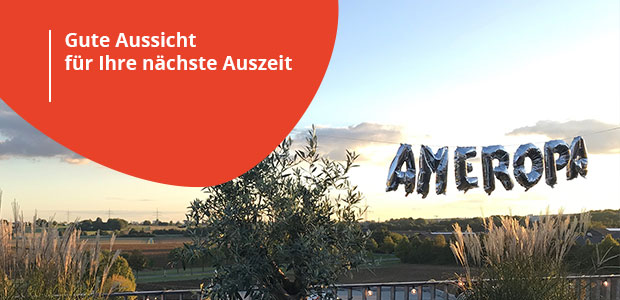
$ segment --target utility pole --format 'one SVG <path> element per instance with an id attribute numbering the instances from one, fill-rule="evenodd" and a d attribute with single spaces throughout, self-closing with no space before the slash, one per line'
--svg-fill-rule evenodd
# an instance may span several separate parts
<path id="1" fill-rule="evenodd" d="M 159 212 L 157 207 L 156 212 L 156 218 L 155 222 L 157 226 L 159 223 Z"/>

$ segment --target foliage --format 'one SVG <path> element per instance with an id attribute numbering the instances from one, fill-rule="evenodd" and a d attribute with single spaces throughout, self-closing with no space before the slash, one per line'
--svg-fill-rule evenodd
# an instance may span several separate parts
<path id="1" fill-rule="evenodd" d="M 168 235 L 177 234 L 181 235 L 186 233 L 186 231 L 182 229 L 168 228 L 170 229 L 156 229 L 151 232 L 155 235 Z"/>
<path id="2" fill-rule="evenodd" d="M 95 221 L 89 220 L 91 219 L 80 221 L 78 226 L 80 230 L 87 231 L 100 231 L 98 230 L 105 231 L 103 230 L 110 231 L 118 231 L 124 229 L 128 226 L 128 222 L 123 219 L 118 219 L 112 218 L 105 222 L 99 217 Z"/>
<path id="3" fill-rule="evenodd" d="M 373 253 L 377 251 L 379 246 L 378 247 L 378 243 L 373 239 L 372 238 L 368 239 L 366 247 L 367 251 Z"/>
<path id="4" fill-rule="evenodd" d="M 136 287 L 135 281 L 120 275 L 114 274 L 109 276 L 104 285 L 103 290 L 113 290 L 117 292 L 128 292 L 135 291 Z M 113 298 L 117 298 L 118 300 L 122 299 L 120 296 L 118 297 L 111 297 Z M 129 299 L 136 299 L 136 296 L 133 296 Z"/>
<path id="5" fill-rule="evenodd" d="M 601 243 L 596 245 L 595 250 L 596 255 L 593 259 L 593 271 L 596 275 L 600 272 L 612 271 L 613 270 L 617 271 L 620 267 L 620 243 L 616 240 L 609 234 L 601 241 Z"/>
<path id="6" fill-rule="evenodd" d="M 465 267 L 467 273 L 466 286 L 469 290 L 467 299 L 504 300 L 518 299 L 523 300 L 541 300 L 570 299 L 574 292 L 566 277 L 564 259 L 570 249 L 574 244 L 578 236 L 585 233 L 590 216 L 586 214 L 574 218 L 564 217 L 561 213 L 556 216 L 545 215 L 539 222 L 530 223 L 527 217 L 522 224 L 517 218 L 501 217 L 499 227 L 490 219 L 486 224 L 486 234 L 482 235 L 473 233 L 470 227 L 464 233 L 458 224 L 453 225 L 456 240 L 450 243 L 450 247 L 457 261 Z M 473 279 L 471 273 L 471 265 L 482 268 L 479 277 Z"/>
<path id="7" fill-rule="evenodd" d="M 197 256 L 201 256 L 206 250 L 196 251 L 196 254 L 191 251 L 187 251 L 187 249 L 183 247 L 178 247 L 173 249 L 169 252 L 168 257 L 169 265 L 174 268 L 178 268 L 180 266 L 185 270 L 190 264 L 192 260 L 197 258 Z"/>
<path id="8" fill-rule="evenodd" d="M 353 167 L 357 154 L 347 151 L 346 162 L 337 162 L 321 156 L 317 151 L 317 138 L 312 129 L 304 148 L 291 153 L 291 139 L 286 140 L 266 158 L 251 170 L 230 182 L 204 189 L 207 194 L 206 200 L 195 200 L 191 205 L 188 217 L 191 224 L 189 229 L 193 239 L 192 249 L 194 253 L 210 253 L 213 257 L 215 272 L 210 291 L 212 299 L 240 299 L 240 291 L 247 291 L 246 297 L 254 299 L 303 299 L 312 295 L 319 295 L 325 298 L 334 298 L 332 287 L 339 276 L 364 262 L 367 239 L 358 222 L 363 209 L 359 207 L 362 196 L 348 180 L 348 173 Z"/>
<path id="9" fill-rule="evenodd" d="M 423 232 L 437 231 L 446 232 L 451 231 L 452 224 L 458 223 L 463 227 L 470 226 L 475 231 L 479 231 L 483 230 L 483 218 L 457 219 L 434 219 L 412 218 L 400 218 L 398 219 L 392 219 L 382 222 L 368 222 L 368 227 L 371 231 L 375 232 L 379 230 L 396 231 L 425 231 Z"/>
<path id="10" fill-rule="evenodd" d="M 109 255 L 107 259 L 101 259 L 101 249 L 98 236 L 93 246 L 88 248 L 86 241 L 80 241 L 80 230 L 71 224 L 61 235 L 56 227 L 37 228 L 36 215 L 28 229 L 19 214 L 18 204 L 14 201 L 14 222 L 0 221 L 0 299 L 99 299 L 100 294 L 115 290 L 104 290 L 107 279 L 118 259 L 119 252 Z"/>
<path id="11" fill-rule="evenodd" d="M 144 229 L 137 230 L 133 228 L 131 228 L 126 234 L 122 234 L 121 236 L 126 237 L 152 237 L 156 236 L 154 234 L 149 232 L 145 232 Z"/>
<path id="12" fill-rule="evenodd" d="M 391 237 L 392 241 L 398 241 L 393 248 L 393 252 L 403 263 L 418 264 L 451 265 L 456 263 L 453 255 L 446 240 L 446 235 L 437 234 L 430 238 L 426 238 L 428 234 L 416 233 L 411 233 L 409 237 L 392 232 L 385 226 L 375 227 L 367 244 L 367 250 L 374 253 L 393 253 L 388 251 L 393 247 L 383 245 L 386 236 Z M 571 273 L 584 274 L 606 274 L 617 273 L 620 268 L 620 243 L 609 234 L 598 244 L 592 244 L 590 239 L 583 239 L 580 244 L 576 244 L 570 248 L 566 257 L 566 265 Z M 501 218 L 493 218 L 493 223 L 501 225 Z M 525 218 L 518 218 L 520 224 L 525 225 Z"/>
<path id="13" fill-rule="evenodd" d="M 405 238 L 396 245 L 395 252 L 396 256 L 404 263 L 417 264 L 437 264 L 442 265 L 453 264 L 454 262 L 453 256 L 443 236 L 439 235 L 431 239 L 425 237 L 420 235 L 414 235 L 409 239 Z"/>
<path id="14" fill-rule="evenodd" d="M 443 248 L 447 246 L 447 243 L 445 237 L 442 235 L 437 235 L 433 238 L 432 245 L 435 247 L 439 248 Z"/>
<path id="15" fill-rule="evenodd" d="M 549 264 L 547 259 L 539 257 L 533 257 L 527 260 L 521 258 L 503 262 L 498 265 L 489 266 L 485 268 L 481 276 L 489 280 L 479 280 L 473 283 L 470 287 L 471 295 L 466 299 L 503 300 L 563 300 L 572 299 L 575 294 L 569 280 L 566 280 L 564 271 L 553 264 Z"/>
<path id="16" fill-rule="evenodd" d="M 428 232 L 451 232 L 453 223 L 458 223 L 461 228 L 471 227 L 474 232 L 483 232 L 485 229 L 485 220 L 479 217 L 471 218 L 434 219 L 413 218 L 406 218 L 392 219 L 381 222 L 368 222 L 367 227 L 374 232 L 378 230 L 382 227 L 389 231 L 397 231 L 401 232 L 405 231 Z M 609 209 L 606 210 L 597 210 L 589 211 L 591 218 L 591 228 L 620 228 L 620 209 L 613 210 Z M 496 225 L 500 224 L 501 216 L 492 216 Z M 523 224 L 526 216 L 516 217 Z M 569 215 L 573 217 L 577 215 Z M 375 241 L 380 242 L 380 240 Z"/>
<path id="17" fill-rule="evenodd" d="M 599 228 L 620 228 L 620 209 L 614 210 L 609 209 L 605 210 L 601 210 L 595 211 L 590 212 L 591 214 L 592 227 Z"/>
<path id="18" fill-rule="evenodd" d="M 399 242 L 405 238 L 403 235 L 389 231 L 386 226 L 381 226 L 371 232 L 371 239 L 378 245 L 375 251 L 388 254 L 393 253 L 396 246 Z"/>
<path id="19" fill-rule="evenodd" d="M 149 264 L 150 263 L 148 258 L 143 254 L 141 250 L 137 249 L 133 249 L 130 253 L 121 255 L 127 261 L 130 268 L 138 272 L 144 270 Z"/>
<path id="20" fill-rule="evenodd" d="M 102 289 L 105 292 L 128 292 L 136 290 L 136 284 L 134 275 L 129 263 L 123 256 L 120 256 L 114 260 L 110 267 L 106 281 Z M 113 255 L 110 251 L 103 250 L 100 259 L 102 264 L 108 264 Z M 124 299 L 121 297 L 112 297 L 111 300 L 119 300 Z M 135 299 L 138 297 L 132 296 L 128 299 Z"/>
<path id="21" fill-rule="evenodd" d="M 202 249 L 198 251 L 191 245 L 186 244 L 182 247 L 178 247 L 171 250 L 168 254 L 168 265 L 172 268 L 177 268 L 177 272 L 181 267 L 184 271 L 186 268 L 190 268 L 191 273 L 192 267 L 202 267 L 203 271 L 205 267 L 210 265 L 211 258 L 214 257 L 213 253 L 213 249 Z"/>
<path id="22" fill-rule="evenodd" d="M 135 278 L 131 268 L 127 260 L 121 256 L 117 256 L 111 264 L 108 273 L 108 278 L 114 275 L 121 276 L 135 283 Z M 110 261 L 114 255 L 109 250 L 102 250 L 100 258 L 100 263 L 106 265 L 110 264 Z M 101 269 L 98 275 L 101 276 L 103 275 L 102 271 Z"/>
<path id="23" fill-rule="evenodd" d="M 571 271 L 580 273 L 599 274 L 616 273 L 620 268 L 620 243 L 610 235 L 608 235 L 598 244 L 587 243 L 573 247 L 567 256 L 568 265 Z"/>
<path id="24" fill-rule="evenodd" d="M 396 247 L 396 244 L 390 236 L 386 236 L 380 245 L 380 251 L 384 253 L 391 253 L 393 252 L 395 247 Z"/>

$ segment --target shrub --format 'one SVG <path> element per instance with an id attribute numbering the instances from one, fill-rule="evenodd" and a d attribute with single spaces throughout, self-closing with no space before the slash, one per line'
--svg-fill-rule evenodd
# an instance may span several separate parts
<path id="1" fill-rule="evenodd" d="M 396 244 L 390 236 L 386 236 L 383 240 L 381 244 L 380 249 L 382 253 L 390 254 L 390 253 L 394 252 L 394 251 Z"/>
<path id="2" fill-rule="evenodd" d="M 446 240 L 444 236 L 440 234 L 441 235 L 436 235 L 433 239 L 433 246 L 440 248 L 443 248 L 447 246 L 447 244 Z"/>
<path id="3" fill-rule="evenodd" d="M 140 229 L 139 231 L 133 228 L 132 228 L 125 234 L 120 235 L 123 237 L 155 237 L 155 235 L 154 234 L 149 232 L 145 232 L 144 229 Z"/>
<path id="4" fill-rule="evenodd" d="M 114 274 L 107 278 L 105 285 L 102 290 L 112 290 L 118 292 L 128 292 L 135 291 L 136 287 L 136 283 L 132 280 L 120 275 Z M 113 297 L 110 299 L 120 300 L 124 298 L 120 297 Z M 131 299 L 137 299 L 136 295 L 128 298 Z"/>
<path id="5" fill-rule="evenodd" d="M 584 274 L 584 273 L 595 274 L 612 274 L 617 272 L 620 268 L 620 243 L 608 234 L 599 244 L 593 244 L 587 239 L 585 244 L 573 247 L 567 256 L 567 260 L 571 271 Z"/>
<path id="6" fill-rule="evenodd" d="M 181 229 L 178 229 L 171 228 L 167 229 L 157 229 L 152 231 L 153 234 L 156 235 L 170 235 L 185 234 L 185 230 Z"/>
<path id="7" fill-rule="evenodd" d="M 133 249 L 129 254 L 124 254 L 123 257 L 127 262 L 130 268 L 138 272 L 144 270 L 149 264 L 149 259 L 144 255 L 142 251 L 137 249 Z"/>
<path id="8" fill-rule="evenodd" d="M 397 243 L 395 250 L 396 255 L 403 263 L 420 264 L 437 264 L 439 265 L 454 264 L 454 260 L 450 250 L 445 241 L 445 238 L 441 235 L 436 236 L 432 239 L 413 235 L 410 240 L 406 238 Z"/>
<path id="9" fill-rule="evenodd" d="M 60 300 L 69 299 L 98 299 L 100 294 L 112 291 L 104 289 L 109 274 L 114 263 L 118 259 L 119 251 L 112 254 L 106 262 L 101 260 L 101 249 L 98 236 L 93 246 L 88 248 L 86 241 L 80 241 L 80 231 L 73 224 L 63 230 L 62 235 L 56 227 L 37 228 L 36 215 L 29 227 L 18 214 L 19 207 L 15 201 L 13 205 L 14 215 L 14 222 L 0 221 L 0 299 L 56 299 Z"/>
<path id="10" fill-rule="evenodd" d="M 87 231 L 98 231 L 98 230 L 102 231 L 106 230 L 107 231 L 116 231 L 124 229 L 128 226 L 128 221 L 121 219 L 116 219 L 112 218 L 105 222 L 100 218 L 98 218 L 94 221 L 90 220 L 85 220 L 78 222 L 78 226 L 80 230 Z"/>
<path id="11" fill-rule="evenodd" d="M 373 242 L 377 244 L 377 247 L 372 251 L 389 254 L 394 252 L 395 246 L 404 239 L 406 239 L 406 237 L 402 235 L 397 233 L 391 232 L 385 226 L 381 226 L 371 231 L 370 239 L 375 241 Z"/>
<path id="12" fill-rule="evenodd" d="M 317 138 L 313 131 L 308 138 L 306 147 L 291 153 L 291 140 L 287 139 L 264 160 L 248 172 L 229 182 L 205 189 L 206 199 L 192 202 L 188 215 L 193 241 L 192 249 L 199 253 L 211 253 L 215 270 L 214 277 L 209 291 L 211 299 L 239 299 L 240 291 L 247 291 L 245 296 L 250 299 L 305 299 L 313 295 L 319 295 L 323 298 L 334 298 L 333 287 L 339 277 L 365 262 L 367 238 L 359 223 L 359 217 L 364 211 L 360 204 L 362 197 L 347 177 L 358 155 L 347 151 L 345 162 L 338 162 L 321 156 L 317 151 Z"/>
<path id="13" fill-rule="evenodd" d="M 118 256 L 111 264 L 108 273 L 108 279 L 115 275 L 123 277 L 135 283 L 135 277 L 133 273 L 132 269 L 129 264 L 128 260 L 121 256 Z M 107 250 L 103 250 L 101 254 L 100 263 L 104 265 L 110 264 L 110 260 L 113 258 L 113 254 Z M 98 275 L 103 275 L 102 270 L 101 269 Z"/>
<path id="14" fill-rule="evenodd" d="M 595 246 L 595 254 L 596 254 L 593 258 L 593 273 L 597 274 L 600 273 L 613 272 L 617 272 L 620 267 L 620 243 L 616 240 L 609 234 L 599 243 L 599 244 Z"/>
<path id="15" fill-rule="evenodd" d="M 112 274 L 106 281 L 104 285 L 104 290 L 113 290 L 117 292 L 128 292 L 135 291 L 136 287 L 136 283 L 132 280 L 120 275 Z"/>
<path id="16" fill-rule="evenodd" d="M 589 222 L 589 215 L 585 214 L 575 218 L 565 217 L 560 213 L 556 216 L 545 215 L 539 222 L 530 223 L 527 217 L 522 224 L 514 217 L 500 217 L 499 227 L 490 219 L 485 223 L 486 235 L 474 234 L 469 226 L 464 233 L 458 224 L 453 225 L 456 240 L 450 243 L 450 247 L 457 261 L 466 268 L 468 299 L 500 300 L 556 300 L 570 299 L 574 294 L 571 286 L 565 276 L 564 258 L 578 236 L 584 233 Z M 471 266 L 481 267 L 481 274 L 476 278 L 471 278 Z"/>
<path id="17" fill-rule="evenodd" d="M 366 247 L 367 251 L 372 252 L 376 252 L 378 249 L 378 245 L 376 241 L 374 239 L 370 238 L 369 238 L 367 242 Z"/>

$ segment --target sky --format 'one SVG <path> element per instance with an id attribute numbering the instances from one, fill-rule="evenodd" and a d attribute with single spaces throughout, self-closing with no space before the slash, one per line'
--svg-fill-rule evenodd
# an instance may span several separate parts
<path id="1" fill-rule="evenodd" d="M 497 214 L 535 214 L 546 210 L 576 212 L 586 209 L 620 209 L 620 130 L 596 134 L 592 133 L 620 126 L 620 1 L 391 1 L 347 0 L 339 2 L 339 24 L 334 52 L 324 79 L 313 101 L 291 136 L 300 141 L 308 127 L 317 125 L 321 152 L 335 159 L 342 159 L 345 149 L 355 150 L 361 157 L 351 179 L 365 195 L 369 219 L 376 220 L 405 217 L 467 217 Z M 110 216 L 139 221 L 145 219 L 182 220 L 190 201 L 203 196 L 199 188 L 177 187 L 150 182 L 117 172 L 80 157 L 41 134 L 0 102 L 0 187 L 3 191 L 2 218 L 11 216 L 9 201 L 17 200 L 27 218 L 37 211 L 39 216 L 61 221 Z M 455 146 L 477 146 L 478 158 L 481 146 L 503 144 L 512 156 L 518 145 L 531 142 L 540 147 L 549 139 L 571 138 L 583 134 L 589 151 L 588 177 L 566 181 L 563 169 L 555 189 L 545 185 L 543 180 L 526 193 L 519 184 L 511 191 L 503 191 L 500 185 L 490 197 L 480 188 L 465 193 L 456 191 L 452 155 Z M 425 200 L 415 193 L 406 197 L 402 187 L 394 192 L 385 193 L 386 171 L 400 143 L 411 143 L 417 160 L 420 145 L 449 146 L 449 174 L 447 195 L 434 195 L 433 190 Z M 480 160 L 473 160 L 473 175 L 482 178 Z"/>

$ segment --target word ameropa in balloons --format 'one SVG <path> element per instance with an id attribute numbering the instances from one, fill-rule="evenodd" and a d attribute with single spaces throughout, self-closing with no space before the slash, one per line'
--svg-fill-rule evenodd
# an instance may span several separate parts
<path id="1" fill-rule="evenodd" d="M 513 173 L 517 182 L 528 190 L 538 183 L 541 178 L 544 168 L 546 183 L 552 187 L 558 182 L 556 172 L 566 167 L 566 173 L 568 181 L 579 176 L 585 177 L 587 173 L 587 152 L 585 142 L 581 136 L 574 138 L 570 146 L 562 140 L 552 140 L 545 143 L 544 148 L 544 157 L 540 149 L 530 143 L 519 146 L 514 155 L 513 162 Z M 429 183 L 432 173 L 436 173 L 436 194 L 445 194 L 447 182 L 448 162 L 448 147 L 441 147 L 435 154 L 429 146 L 421 145 L 419 163 L 420 171 L 417 177 L 417 192 L 424 198 L 429 194 Z M 509 153 L 500 145 L 482 147 L 481 155 L 484 189 L 489 195 L 495 190 L 495 177 L 499 180 L 506 190 L 511 190 L 514 186 L 508 170 L 510 162 Z M 416 169 L 414 155 L 410 144 L 401 144 L 390 166 L 387 181 L 386 191 L 395 191 L 401 184 L 405 186 L 406 196 L 413 192 L 416 184 Z M 468 173 L 472 172 L 472 164 L 466 161 L 477 156 L 476 147 L 457 147 L 454 153 L 454 167 L 457 189 L 466 192 L 470 189 L 478 187 L 478 177 L 468 177 Z M 531 170 L 527 172 L 525 166 L 525 158 L 531 159 Z M 496 160 L 498 165 L 493 165 Z"/>

